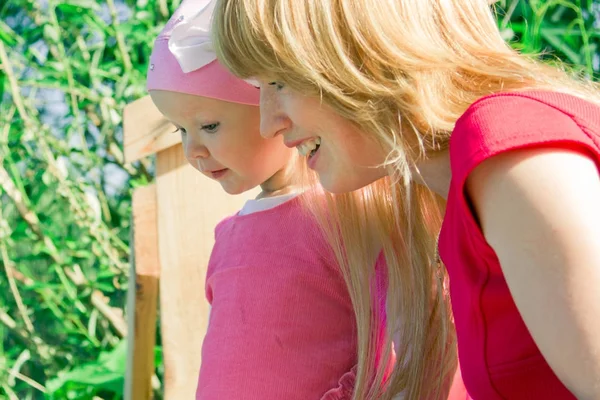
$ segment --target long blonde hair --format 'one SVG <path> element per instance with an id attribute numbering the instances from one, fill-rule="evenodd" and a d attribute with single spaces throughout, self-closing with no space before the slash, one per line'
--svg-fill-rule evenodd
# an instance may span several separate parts
<path id="1" fill-rule="evenodd" d="M 260 77 L 283 81 L 293 90 L 309 95 L 320 96 L 324 102 L 390 151 L 386 164 L 391 176 L 354 193 L 329 196 L 327 213 L 315 211 L 335 249 L 346 278 L 358 324 L 358 376 L 354 399 L 389 398 L 400 392 L 408 399 L 439 399 L 447 395 L 447 384 L 455 368 L 454 339 L 444 289 L 445 272 L 439 270 L 433 256 L 443 213 L 443 202 L 427 189 L 415 183 L 418 162 L 446 149 L 456 121 L 475 100 L 494 92 L 533 89 L 562 91 L 600 103 L 597 86 L 572 77 L 561 68 L 551 67 L 511 49 L 500 36 L 493 13 L 485 0 L 219 0 L 215 12 L 213 29 L 218 58 L 235 74 L 243 78 Z M 369 281 L 372 277 L 373 252 L 383 247 L 388 267 L 386 353 L 394 334 L 400 338 L 394 371 L 384 384 L 385 365 L 375 365 L 373 326 L 376 321 Z"/>

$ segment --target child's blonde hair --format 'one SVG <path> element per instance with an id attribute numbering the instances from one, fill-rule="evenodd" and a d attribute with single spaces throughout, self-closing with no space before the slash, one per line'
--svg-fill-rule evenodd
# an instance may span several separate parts
<path id="1" fill-rule="evenodd" d="M 600 103 L 597 86 L 574 79 L 561 69 L 549 66 L 512 50 L 500 36 L 493 13 L 486 0 L 218 0 L 214 18 L 215 45 L 219 59 L 235 74 L 243 78 L 262 77 L 285 82 L 292 90 L 321 97 L 324 102 L 391 151 L 386 163 L 391 176 L 351 194 L 329 196 L 330 212 L 319 216 L 336 250 L 347 280 L 359 327 L 359 369 L 355 399 L 390 398 L 401 391 L 407 399 L 446 398 L 448 382 L 456 367 L 453 331 L 443 289 L 444 274 L 438 270 L 435 260 L 436 237 L 441 225 L 444 202 L 413 180 L 419 161 L 447 148 L 454 123 L 474 101 L 483 96 L 500 91 L 536 89 L 566 92 Z M 381 364 L 373 371 L 375 353 L 372 327 L 374 314 L 368 282 L 372 277 L 373 252 L 383 246 L 388 266 L 387 317 L 389 342 L 395 334 L 400 338 L 395 369 L 387 384 L 382 384 L 385 366 Z"/>

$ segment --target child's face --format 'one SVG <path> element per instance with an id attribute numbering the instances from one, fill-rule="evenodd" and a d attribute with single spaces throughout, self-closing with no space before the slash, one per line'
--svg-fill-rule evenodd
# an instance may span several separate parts
<path id="1" fill-rule="evenodd" d="M 219 182 L 228 194 L 238 194 L 260 185 L 286 166 L 292 160 L 293 150 L 285 147 L 281 137 L 266 139 L 261 136 L 259 130 L 260 118 L 259 107 L 227 102 L 210 98 L 159 90 L 149 92 L 153 101 L 161 113 L 179 129 L 186 158 L 191 165 L 206 176 Z"/>

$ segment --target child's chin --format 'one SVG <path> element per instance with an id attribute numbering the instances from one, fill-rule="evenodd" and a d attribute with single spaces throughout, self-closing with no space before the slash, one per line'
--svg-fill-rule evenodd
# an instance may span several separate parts
<path id="1" fill-rule="evenodd" d="M 222 187 L 225 192 L 230 195 L 238 195 L 243 193 L 249 189 L 239 186 L 231 186 L 223 184 L 222 183 Z"/>

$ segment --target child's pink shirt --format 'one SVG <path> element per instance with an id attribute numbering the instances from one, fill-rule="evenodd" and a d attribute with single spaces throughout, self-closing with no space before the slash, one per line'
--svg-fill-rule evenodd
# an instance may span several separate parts
<path id="1" fill-rule="evenodd" d="M 316 399 L 337 400 L 350 399 L 354 382 L 353 368 L 356 363 L 356 330 L 354 313 L 344 280 L 334 256 L 312 216 L 303 208 L 299 197 L 269 209 L 245 215 L 236 215 L 221 222 L 216 229 L 216 240 L 208 269 L 206 284 L 206 296 L 211 305 L 209 326 L 202 349 L 202 362 L 198 385 L 197 400 L 232 399 L 263 400 Z"/>
<path id="2" fill-rule="evenodd" d="M 452 303 L 456 325 L 462 376 L 469 393 L 474 399 L 495 400 L 507 399 L 516 400 L 543 399 L 570 400 L 575 398 L 558 379 L 545 360 L 530 334 L 512 298 L 496 254 L 486 241 L 477 223 L 465 194 L 465 182 L 470 172 L 483 161 L 504 152 L 522 148 L 545 147 L 574 149 L 590 156 L 600 168 L 600 107 L 570 95 L 548 92 L 524 92 L 520 93 L 504 93 L 486 97 L 473 104 L 457 122 L 450 144 L 452 179 L 440 241 L 440 254 L 449 272 Z"/>

